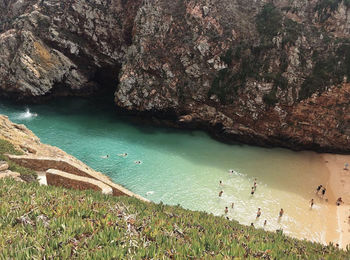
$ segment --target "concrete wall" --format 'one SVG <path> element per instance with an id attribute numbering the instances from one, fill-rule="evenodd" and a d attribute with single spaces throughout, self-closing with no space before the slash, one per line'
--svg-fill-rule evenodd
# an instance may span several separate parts
<path id="1" fill-rule="evenodd" d="M 52 169 L 57 170 L 61 172 L 73 175 L 77 177 L 83 177 L 98 181 L 105 184 L 111 188 L 112 188 L 112 194 L 115 196 L 129 196 L 134 197 L 146 202 L 150 201 L 140 196 L 113 182 L 106 176 L 98 172 L 94 171 L 87 167 L 86 169 L 82 166 L 73 162 L 63 159 L 59 158 L 45 157 L 39 157 L 31 155 L 23 155 L 19 156 L 15 155 L 6 155 L 10 160 L 15 162 L 20 165 L 40 172 L 46 172 L 47 180 L 48 184 L 51 185 L 60 186 L 68 188 L 83 189 L 87 189 L 87 187 L 93 187 L 92 189 L 97 190 L 96 186 L 91 186 L 90 182 L 79 184 L 79 179 L 70 177 L 65 177 L 60 174 L 52 174 Z"/>
<path id="2" fill-rule="evenodd" d="M 79 176 L 60 171 L 58 170 L 50 169 L 46 172 L 47 184 L 50 185 L 56 186 L 81 190 L 86 190 L 90 189 L 93 190 L 100 191 L 105 194 L 113 194 L 112 188 L 109 186 L 97 180 L 89 178 Z"/>

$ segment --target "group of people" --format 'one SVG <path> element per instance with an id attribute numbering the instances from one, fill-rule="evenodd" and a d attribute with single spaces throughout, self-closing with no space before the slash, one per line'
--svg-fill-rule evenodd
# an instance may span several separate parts
<path id="1" fill-rule="evenodd" d="M 128 156 L 128 153 L 123 153 L 121 154 L 116 154 L 120 157 L 124 157 L 124 158 Z M 109 158 L 109 155 L 107 154 L 108 155 L 100 156 L 102 159 L 106 159 Z M 135 164 L 142 164 L 142 161 L 138 160 L 134 161 Z"/>
<path id="2" fill-rule="evenodd" d="M 325 198 L 326 201 L 328 201 L 327 197 L 326 199 L 325 197 L 326 189 L 321 183 L 316 189 L 316 195 L 321 195 L 321 198 Z M 344 203 L 341 197 L 339 197 L 336 202 L 336 205 L 339 206 Z M 310 203 L 310 207 L 312 208 L 314 204 L 314 199 L 311 199 Z M 321 194 L 318 193 L 322 192 L 321 193 Z"/>
<path id="3" fill-rule="evenodd" d="M 251 195 L 255 195 L 254 194 L 257 188 L 257 180 L 255 177 L 253 185 L 251 189 Z M 261 210 L 261 208 L 258 208 L 257 215 L 256 214 L 256 219 L 259 219 L 262 213 Z M 279 219 L 283 217 L 284 212 L 283 208 L 281 208 L 279 214 Z M 227 215 L 229 211 L 228 207 L 226 206 L 224 211 L 225 213 L 225 215 Z M 219 193 L 219 197 L 222 197 L 223 191 L 222 189 Z M 266 226 L 267 222 L 266 218 L 264 221 L 264 226 Z M 223 184 L 221 180 L 219 182 L 220 187 L 221 186 L 223 185 Z M 234 207 L 234 203 L 232 203 L 231 206 L 232 210 Z M 254 227 L 254 223 L 250 223 L 252 224 L 250 225 Z M 227 217 L 226 217 L 227 219 L 229 218 Z"/>

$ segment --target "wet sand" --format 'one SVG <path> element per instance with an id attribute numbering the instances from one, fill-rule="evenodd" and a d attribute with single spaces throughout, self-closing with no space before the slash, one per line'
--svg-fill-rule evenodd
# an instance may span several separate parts
<path id="1" fill-rule="evenodd" d="M 334 241 L 334 243 L 338 243 L 341 247 L 345 249 L 350 243 L 350 224 L 349 220 L 350 210 L 350 165 L 349 170 L 345 170 L 344 167 L 345 163 L 350 163 L 350 155 L 327 154 L 323 154 L 322 156 L 325 162 L 325 164 L 330 174 L 329 179 L 328 188 L 332 191 L 333 196 L 329 198 L 329 203 L 336 205 L 335 204 L 337 198 L 341 197 L 344 202 L 345 203 L 337 207 L 337 216 L 338 224 L 337 232 L 339 233 L 339 237 L 338 241 Z"/>

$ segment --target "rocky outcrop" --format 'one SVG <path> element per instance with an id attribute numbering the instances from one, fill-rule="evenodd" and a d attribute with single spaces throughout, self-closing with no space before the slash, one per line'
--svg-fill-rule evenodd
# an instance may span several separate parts
<path id="1" fill-rule="evenodd" d="M 0 1 L 1 12 L 0 57 L 0 81 L 1 95 L 25 99 L 39 98 L 58 95 L 84 95 L 104 87 L 115 89 L 115 103 L 124 111 L 160 116 L 172 120 L 176 126 L 204 128 L 220 138 L 261 145 L 276 145 L 297 149 L 312 149 L 322 151 L 350 152 L 350 136 L 349 123 L 346 117 L 349 108 L 347 103 L 350 73 L 350 6 L 348 1 L 300 0 L 291 1 L 221 0 L 184 0 L 171 2 L 164 0 L 103 1 L 97 0 L 60 1 L 56 0 L 40 1 L 36 0 L 20 1 Z"/>

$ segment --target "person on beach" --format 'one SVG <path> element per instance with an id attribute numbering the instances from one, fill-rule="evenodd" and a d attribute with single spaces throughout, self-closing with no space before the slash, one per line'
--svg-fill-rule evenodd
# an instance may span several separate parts
<path id="1" fill-rule="evenodd" d="M 256 218 L 259 218 L 261 215 L 261 209 L 259 207 L 258 209 Z"/>
<path id="2" fill-rule="evenodd" d="M 336 205 L 339 206 L 343 203 L 345 202 L 343 202 L 341 197 L 339 197 L 336 202 Z"/>
<path id="3" fill-rule="evenodd" d="M 346 163 L 344 165 L 344 170 L 348 170 L 349 165 L 350 164 Z"/>
<path id="4" fill-rule="evenodd" d="M 252 187 L 251 191 L 251 195 L 254 195 L 255 191 L 254 187 Z"/>
<path id="5" fill-rule="evenodd" d="M 219 193 L 219 197 L 221 197 L 223 193 L 222 189 Z"/>
<path id="6" fill-rule="evenodd" d="M 279 213 L 279 218 L 281 218 L 283 216 L 284 212 L 283 208 L 282 207 Z"/>
<path id="7" fill-rule="evenodd" d="M 231 206 L 232 210 L 234 207 L 234 203 L 232 203 Z"/>
<path id="8" fill-rule="evenodd" d="M 311 209 L 312 208 L 314 204 L 314 199 L 311 199 L 310 204 Z"/>
<path id="9" fill-rule="evenodd" d="M 322 196 L 324 196 L 326 192 L 326 188 L 323 188 L 322 191 Z"/>
<path id="10" fill-rule="evenodd" d="M 268 225 L 267 224 L 267 220 L 264 221 L 264 226 Z"/>
<path id="11" fill-rule="evenodd" d="M 322 185 L 319 185 L 317 188 L 316 193 L 317 195 L 319 191 L 320 191 L 322 187 Z"/>
<path id="12" fill-rule="evenodd" d="M 228 214 L 228 207 L 225 207 L 225 214 Z"/>

